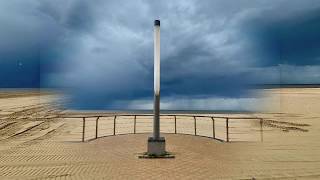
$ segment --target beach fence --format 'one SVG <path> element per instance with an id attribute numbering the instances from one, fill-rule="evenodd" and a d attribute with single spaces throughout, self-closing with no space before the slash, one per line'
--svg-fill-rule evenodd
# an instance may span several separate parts
<path id="1" fill-rule="evenodd" d="M 230 117 L 222 116 L 188 115 L 182 115 L 162 114 L 160 117 L 160 127 L 161 133 L 168 134 L 181 134 L 198 136 L 210 138 L 224 142 L 253 141 L 263 141 L 263 119 L 256 117 Z M 93 140 L 98 138 L 112 136 L 128 134 L 133 134 L 152 133 L 153 127 L 153 115 L 149 114 L 139 114 L 135 115 L 131 114 L 119 114 L 115 115 L 103 115 L 87 116 L 65 117 L 68 118 L 77 119 L 80 125 L 74 129 L 79 129 L 75 134 L 79 137 L 79 140 L 83 142 Z"/>

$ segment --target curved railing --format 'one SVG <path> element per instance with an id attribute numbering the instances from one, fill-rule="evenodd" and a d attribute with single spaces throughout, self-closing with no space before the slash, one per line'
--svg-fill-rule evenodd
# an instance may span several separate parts
<path id="1" fill-rule="evenodd" d="M 263 141 L 263 118 L 253 117 L 238 117 L 195 115 L 183 115 L 161 114 L 160 127 L 161 133 L 174 134 L 185 134 L 206 137 L 225 142 L 236 141 Z M 123 134 L 128 134 L 151 133 L 153 125 L 153 114 L 117 114 L 113 115 L 70 116 L 65 116 L 64 118 L 82 118 L 82 133 L 81 142 L 88 141 L 102 137 L 113 136 Z"/>

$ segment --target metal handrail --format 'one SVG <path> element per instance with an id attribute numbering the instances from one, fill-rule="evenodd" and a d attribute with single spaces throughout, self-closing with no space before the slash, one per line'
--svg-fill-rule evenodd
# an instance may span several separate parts
<path id="1" fill-rule="evenodd" d="M 229 131 L 230 130 L 229 125 L 229 120 L 232 119 L 248 119 L 259 120 L 260 124 L 260 137 L 261 143 L 263 140 L 263 118 L 255 117 L 241 117 L 221 116 L 199 115 L 186 115 L 180 114 L 182 115 L 172 114 L 163 114 L 159 116 L 165 116 L 174 117 L 174 134 L 184 134 L 182 133 L 177 133 L 177 116 L 184 117 L 193 117 L 194 121 L 194 135 L 197 136 L 203 136 L 197 134 L 197 118 L 201 118 L 199 117 L 206 118 L 211 118 L 212 122 L 212 137 L 210 136 L 204 136 L 202 137 L 207 137 L 218 140 L 224 142 L 230 142 Z M 95 123 L 95 136 L 94 140 L 95 139 L 99 138 L 98 134 L 99 120 L 100 118 L 107 117 L 114 117 L 113 120 L 113 134 L 107 136 L 113 136 L 117 135 L 116 132 L 116 121 L 117 117 L 123 116 L 127 116 L 134 117 L 133 122 L 134 120 L 134 124 L 133 133 L 123 133 L 126 134 L 137 134 L 136 129 L 136 122 L 137 116 L 154 116 L 151 114 L 115 114 L 113 115 L 100 115 L 78 116 L 58 116 L 61 118 L 82 118 L 82 142 L 86 141 L 85 140 L 86 124 L 86 118 L 96 118 Z M 215 127 L 215 119 L 225 119 L 226 135 L 226 140 L 216 138 Z M 100 136 L 103 137 L 107 137 L 105 136 Z M 165 134 L 169 134 L 171 133 L 167 133 Z"/>
<path id="2" fill-rule="evenodd" d="M 58 118 L 89 118 L 106 117 L 123 116 L 153 116 L 153 114 L 112 114 L 110 115 L 91 115 L 83 116 L 85 115 L 73 116 L 58 116 L 54 118 L 60 117 Z M 192 117 L 196 116 L 197 117 L 204 117 L 211 118 L 211 117 L 216 118 L 227 119 L 225 118 L 234 119 L 262 119 L 264 118 L 254 117 L 239 117 L 225 116 L 221 116 L 203 115 L 193 115 L 175 114 L 162 114 L 159 116 L 177 116 Z"/>

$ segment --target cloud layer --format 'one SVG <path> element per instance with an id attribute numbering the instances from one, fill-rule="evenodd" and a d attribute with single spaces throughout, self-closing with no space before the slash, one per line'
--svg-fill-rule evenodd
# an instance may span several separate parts
<path id="1" fill-rule="evenodd" d="M 98 0 L 93 2 L 83 0 L 55 1 L 44 0 L 24 1 L 14 0 L 0 3 L 0 36 L 1 40 L 0 45 L 0 87 L 56 87 L 65 89 L 71 96 L 71 106 L 77 108 L 95 109 L 108 108 L 134 108 L 131 102 L 152 100 L 153 89 L 153 19 L 161 19 L 161 93 L 164 100 L 197 102 L 187 107 L 192 108 L 204 107 L 198 103 L 201 99 L 224 98 L 232 101 L 243 98 L 252 98 L 247 91 L 251 84 L 282 83 L 319 83 L 320 47 L 320 4 L 316 1 L 294 1 L 290 0 L 253 2 L 244 0 L 235 2 L 190 0 L 186 1 L 131 1 L 127 0 L 113 1 Z M 207 106 L 211 109 L 219 107 Z"/>

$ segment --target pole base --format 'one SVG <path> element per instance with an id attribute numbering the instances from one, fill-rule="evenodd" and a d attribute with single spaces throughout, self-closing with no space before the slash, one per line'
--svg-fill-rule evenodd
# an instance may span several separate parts
<path id="1" fill-rule="evenodd" d="M 154 139 L 153 137 L 149 137 L 148 140 L 148 148 L 147 152 L 149 155 L 160 156 L 166 154 L 165 145 L 165 138 L 163 137 L 158 138 L 160 139 Z"/>
<path id="2" fill-rule="evenodd" d="M 157 158 L 175 158 L 174 154 L 170 153 L 165 150 L 165 138 L 163 137 L 158 138 L 160 139 L 154 139 L 153 137 L 149 137 L 148 140 L 148 151 L 144 153 L 139 155 L 138 158 L 144 158 L 148 159 Z"/>
<path id="3" fill-rule="evenodd" d="M 168 159 L 175 158 L 175 155 L 171 153 L 167 152 L 164 154 L 159 156 L 153 155 L 149 155 L 146 151 L 145 153 L 139 154 L 138 157 L 140 159 Z"/>

